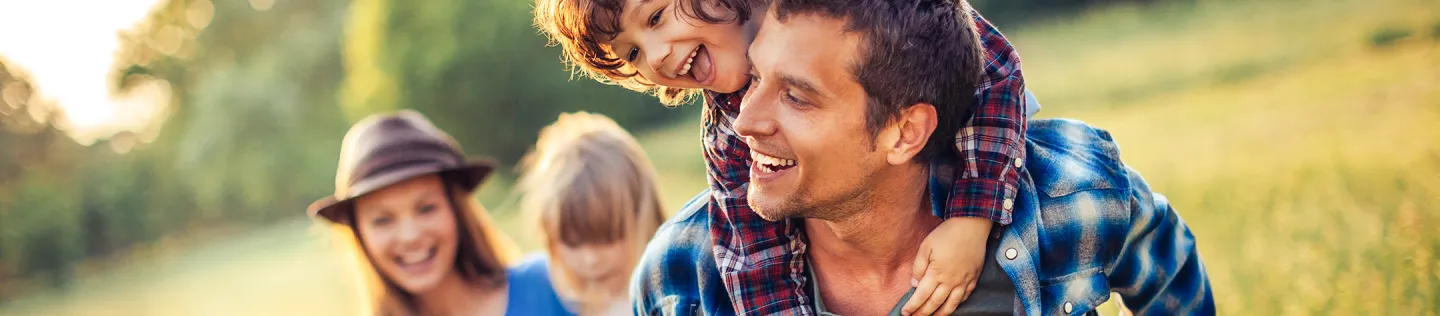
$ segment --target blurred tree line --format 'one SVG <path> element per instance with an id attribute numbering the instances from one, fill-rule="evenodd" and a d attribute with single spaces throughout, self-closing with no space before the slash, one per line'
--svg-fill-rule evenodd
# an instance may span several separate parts
<path id="1" fill-rule="evenodd" d="M 274 0 L 167 0 L 134 29 L 120 34 L 123 49 L 117 56 L 112 87 L 117 93 L 149 85 L 164 85 L 171 93 L 166 118 L 155 123 L 154 133 L 124 132 L 90 145 L 76 144 L 63 130 L 63 113 L 37 96 L 24 71 L 0 59 L 0 231 L 0 301 L 22 290 L 66 284 L 82 262 L 101 262 L 120 251 L 173 236 L 200 236 L 215 228 L 261 224 L 299 216 L 310 201 L 331 192 L 339 140 L 350 123 L 367 114 L 415 107 L 455 136 L 471 154 L 485 154 L 513 164 L 534 142 L 538 129 L 562 112 L 582 110 L 603 113 L 636 131 L 694 116 L 696 105 L 667 110 L 650 97 L 568 75 L 555 49 L 531 26 L 530 1 Z M 992 20 L 1018 21 L 1104 2 L 1144 0 L 979 0 L 974 4 Z"/>
<path id="2" fill-rule="evenodd" d="M 1197 0 L 969 0 L 973 7 L 980 12 L 986 19 L 991 21 L 1003 31 L 1034 20 L 1076 13 L 1093 7 L 1120 4 L 1147 4 L 1157 2 L 1175 2 L 1188 1 L 1192 2 Z"/>
<path id="3" fill-rule="evenodd" d="M 113 80 L 117 93 L 156 83 L 168 86 L 173 95 L 157 135 L 125 132 L 84 147 L 66 136 L 58 107 L 37 100 L 23 70 L 0 60 L 0 169 L 0 299 L 37 287 L 67 284 L 78 265 L 100 262 L 120 251 L 174 236 L 196 236 L 217 228 L 260 224 L 301 216 L 309 202 L 334 190 L 333 180 L 340 139 L 350 123 L 367 114 L 404 108 L 420 109 L 457 138 L 469 153 L 495 156 L 508 163 L 518 160 L 534 141 L 539 128 L 555 119 L 560 112 L 582 110 L 605 113 L 631 129 L 640 130 L 694 115 L 696 108 L 667 109 L 650 97 L 584 80 L 571 81 L 554 48 L 531 26 L 528 1 L 474 1 L 330 0 L 299 1 L 171 0 L 163 3 L 134 30 L 123 32 Z"/>

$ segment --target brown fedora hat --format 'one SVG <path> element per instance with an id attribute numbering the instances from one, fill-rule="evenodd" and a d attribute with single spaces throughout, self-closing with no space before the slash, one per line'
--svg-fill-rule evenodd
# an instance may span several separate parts
<path id="1" fill-rule="evenodd" d="M 366 117 L 352 126 L 343 139 L 336 176 L 336 189 L 334 194 L 320 199 L 309 206 L 308 215 L 321 217 L 334 222 L 342 222 L 342 215 L 349 212 L 354 198 L 414 177 L 432 174 L 442 174 L 449 183 L 468 191 L 474 190 L 490 173 L 497 166 L 492 158 L 467 159 L 453 138 L 436 127 L 424 116 L 412 110 L 403 110 L 392 114 L 379 114 Z"/>

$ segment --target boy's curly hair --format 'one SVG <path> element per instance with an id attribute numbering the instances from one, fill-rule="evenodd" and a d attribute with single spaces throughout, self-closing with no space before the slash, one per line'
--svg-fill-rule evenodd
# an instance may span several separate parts
<path id="1" fill-rule="evenodd" d="M 607 42 L 621 31 L 619 17 L 627 0 L 535 0 L 534 24 L 549 38 L 549 45 L 559 45 L 562 49 L 562 60 L 573 74 L 582 74 L 603 83 L 619 85 L 628 89 L 657 96 L 666 106 L 675 106 L 685 102 L 698 93 L 698 89 L 685 89 L 660 86 L 642 76 L 628 63 L 613 52 Z M 763 0 L 680 0 L 676 14 L 684 14 L 706 23 L 745 23 L 751 16 L 751 11 Z M 708 3 L 724 12 L 714 12 L 704 9 Z"/>

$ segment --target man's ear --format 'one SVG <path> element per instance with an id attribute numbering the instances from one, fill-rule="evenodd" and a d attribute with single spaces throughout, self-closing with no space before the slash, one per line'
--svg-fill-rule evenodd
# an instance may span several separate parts
<path id="1" fill-rule="evenodd" d="M 927 103 L 917 103 L 901 110 L 898 116 L 887 129 L 893 129 L 895 137 L 886 137 L 887 144 L 882 144 L 882 148 L 887 150 L 886 156 L 887 162 L 897 165 L 911 162 L 926 146 L 930 137 L 934 133 L 938 123 L 938 116 L 934 106 Z"/>

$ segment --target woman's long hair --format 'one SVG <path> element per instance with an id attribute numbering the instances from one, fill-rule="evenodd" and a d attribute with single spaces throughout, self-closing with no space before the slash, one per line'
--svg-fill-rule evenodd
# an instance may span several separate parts
<path id="1" fill-rule="evenodd" d="M 486 211 L 473 196 L 473 192 L 459 188 L 442 173 L 448 198 L 455 216 L 459 240 L 453 267 L 465 281 L 496 289 L 506 284 L 506 268 L 519 257 L 519 250 L 510 239 L 498 230 Z M 336 241 L 345 248 L 352 250 L 364 283 L 362 295 L 367 304 L 365 314 L 392 316 L 417 315 L 416 299 L 377 270 L 373 259 L 363 247 L 364 241 L 356 228 L 353 218 L 353 211 L 342 214 L 345 224 L 330 224 Z"/>

